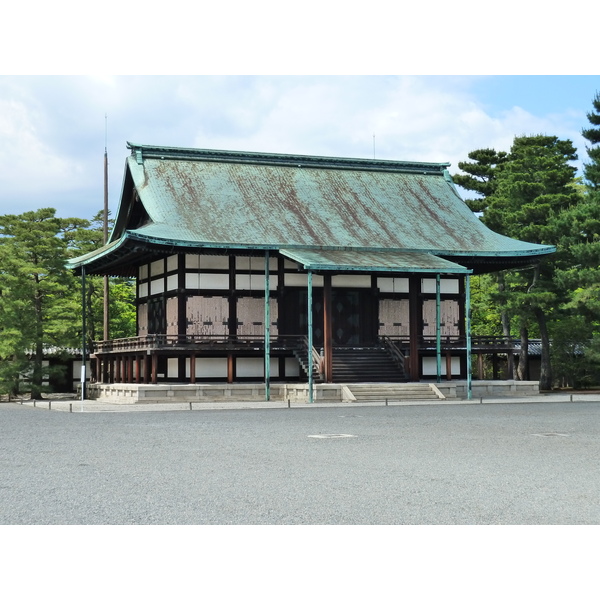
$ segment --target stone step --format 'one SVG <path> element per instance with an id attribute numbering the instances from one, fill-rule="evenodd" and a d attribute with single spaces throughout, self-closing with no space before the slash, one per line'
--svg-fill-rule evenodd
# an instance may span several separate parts
<path id="1" fill-rule="evenodd" d="M 356 402 L 372 402 L 395 401 L 424 400 L 439 400 L 441 399 L 434 389 L 431 388 L 429 384 L 401 384 L 393 386 L 380 385 L 376 384 L 370 386 L 365 384 L 359 385 L 354 385 L 350 384 L 347 387 L 354 397 Z"/>

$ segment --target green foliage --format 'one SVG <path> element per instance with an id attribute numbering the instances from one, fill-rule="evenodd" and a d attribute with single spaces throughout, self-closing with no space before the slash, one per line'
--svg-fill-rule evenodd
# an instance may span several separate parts
<path id="1" fill-rule="evenodd" d="M 585 388 L 590 386 L 599 380 L 600 374 L 600 348 L 599 344 L 589 337 L 589 325 L 585 316 L 574 314 L 555 321 L 550 326 L 550 332 L 552 340 L 551 354 L 553 366 L 553 372 L 556 382 L 560 387 Z"/>
<path id="2" fill-rule="evenodd" d="M 135 280 L 131 279 L 114 277 L 109 279 L 109 337 L 113 339 L 125 337 L 134 337 L 137 333 L 136 311 L 135 304 Z M 104 332 L 104 282 L 102 277 L 92 276 L 86 278 L 86 299 L 87 333 L 88 342 L 91 346 L 92 341 L 102 339 Z M 90 223 L 89 227 L 78 229 L 73 235 L 71 252 L 73 256 L 79 256 L 102 247 L 104 242 L 103 221 L 103 211 L 94 216 Z M 81 282 L 77 280 L 76 287 L 81 297 Z M 113 221 L 109 218 L 108 225 L 112 228 Z"/>
<path id="3" fill-rule="evenodd" d="M 82 219 L 63 219 L 55 217 L 55 209 L 47 208 L 16 215 L 0 215 L 0 326 L 2 341 L 0 345 L 0 379 L 3 390 L 10 394 L 19 390 L 19 377 L 31 366 L 31 388 L 32 398 L 40 398 L 44 374 L 42 363 L 44 348 L 50 346 L 72 346 L 76 339 L 77 327 L 73 316 L 80 312 L 74 293 L 72 273 L 65 267 L 71 233 L 79 228 L 87 226 L 88 222 Z M 32 355 L 32 362 L 27 362 L 28 355 Z"/>
<path id="4" fill-rule="evenodd" d="M 496 300 L 497 290 L 497 281 L 493 274 L 486 274 L 482 275 L 471 277 L 471 302 L 472 316 L 471 327 L 473 335 L 492 336 L 499 336 L 503 334 L 501 323 L 500 305 Z"/>
<path id="5" fill-rule="evenodd" d="M 51 372 L 42 365 L 46 348 L 81 347 L 81 279 L 64 265 L 69 257 L 85 253 L 103 246 L 102 213 L 98 213 L 92 220 L 56 218 L 54 209 L 48 208 L 17 215 L 0 215 L 0 351 L 0 394 L 14 395 L 29 389 L 33 398 L 41 397 L 43 381 Z M 111 337 L 130 337 L 136 335 L 135 285 L 131 279 L 110 279 L 110 315 Z M 86 281 L 86 314 L 88 318 L 88 341 L 102 337 L 103 308 L 103 283 L 100 277 L 88 277 Z"/>
<path id="6" fill-rule="evenodd" d="M 600 189 L 600 93 L 597 92 L 592 102 L 593 106 L 593 110 L 586 115 L 591 127 L 582 130 L 582 136 L 592 144 L 587 150 L 590 161 L 584 165 L 584 173 L 587 183 L 592 189 L 596 190 Z"/>
<path id="7" fill-rule="evenodd" d="M 467 174 L 453 174 L 453 179 L 454 183 L 468 190 L 476 192 L 480 197 L 473 199 L 466 200 L 467 205 L 475 212 L 483 212 L 487 207 L 487 197 L 494 193 L 496 186 L 496 176 L 502 165 L 506 163 L 509 155 L 505 152 L 496 152 L 495 150 L 487 148 L 473 151 L 468 154 L 469 159 L 474 162 L 462 161 L 458 163 L 458 167 Z"/>
<path id="8" fill-rule="evenodd" d="M 488 331 L 495 319 L 497 324 L 504 322 L 504 330 L 509 328 L 512 335 L 539 335 L 542 339 L 542 370 L 540 385 L 542 389 L 550 389 L 552 382 L 548 321 L 557 318 L 562 306 L 568 299 L 568 292 L 563 286 L 567 276 L 561 277 L 562 270 L 574 268 L 573 258 L 570 248 L 593 236 L 597 227 L 595 205 L 585 206 L 583 201 L 585 197 L 575 179 L 576 169 L 570 163 L 578 158 L 571 140 L 561 140 L 555 136 L 536 135 L 516 137 L 508 154 L 501 154 L 489 149 L 474 151 L 468 156 L 478 163 L 460 163 L 459 167 L 471 174 L 452 178 L 460 185 L 484 195 L 482 199 L 468 203 L 473 210 L 482 212 L 482 221 L 493 230 L 504 235 L 533 243 L 557 245 L 558 253 L 533 267 L 500 274 L 489 280 L 488 305 L 476 305 L 476 311 L 484 310 L 486 317 L 474 317 L 474 324 L 489 322 Z M 502 308 L 499 314 L 490 308 L 491 302 Z M 588 246 L 587 251 L 592 254 L 586 261 L 593 261 L 594 248 Z M 573 222 L 576 215 L 580 218 L 578 223 Z"/>

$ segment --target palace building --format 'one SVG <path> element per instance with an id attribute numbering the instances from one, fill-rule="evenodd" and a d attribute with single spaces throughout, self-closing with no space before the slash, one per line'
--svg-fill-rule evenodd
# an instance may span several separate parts
<path id="1" fill-rule="evenodd" d="M 119 207 L 109 242 L 98 250 L 70 261 L 70 266 L 83 276 L 104 275 L 134 277 L 137 282 L 137 337 L 96 342 L 91 379 L 99 384 L 183 384 L 257 382 L 292 383 L 397 382 L 469 378 L 471 354 L 483 351 L 472 344 L 469 328 L 470 275 L 534 264 L 555 248 L 515 240 L 490 231 L 465 204 L 453 184 L 445 164 L 145 146 L 130 143 Z M 493 355 L 509 352 L 496 342 L 484 350 Z"/>

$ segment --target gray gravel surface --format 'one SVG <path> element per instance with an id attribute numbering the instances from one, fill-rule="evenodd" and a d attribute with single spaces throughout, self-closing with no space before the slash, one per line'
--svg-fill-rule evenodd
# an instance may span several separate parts
<path id="1" fill-rule="evenodd" d="M 600 402 L 566 403 L 400 406 L 347 406 L 313 408 L 96 413 L 62 412 L 12 404 L 0 404 L 0 524 L 600 524 Z M 310 437 L 329 434 L 345 434 L 352 437 Z"/>

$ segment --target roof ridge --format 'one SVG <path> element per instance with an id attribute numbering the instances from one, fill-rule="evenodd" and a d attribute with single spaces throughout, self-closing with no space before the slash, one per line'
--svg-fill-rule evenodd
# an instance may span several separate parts
<path id="1" fill-rule="evenodd" d="M 189 148 L 143 145 L 127 142 L 127 147 L 132 150 L 132 155 L 136 157 L 138 163 L 142 165 L 144 158 L 206 161 L 233 162 L 249 164 L 266 164 L 282 166 L 303 167 L 355 168 L 367 170 L 379 170 L 413 172 L 443 175 L 450 163 L 441 163 L 343 157 L 255 152 L 227 150 Z"/>

